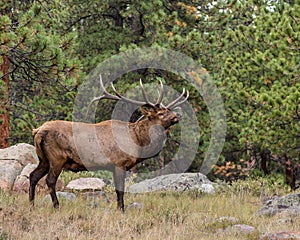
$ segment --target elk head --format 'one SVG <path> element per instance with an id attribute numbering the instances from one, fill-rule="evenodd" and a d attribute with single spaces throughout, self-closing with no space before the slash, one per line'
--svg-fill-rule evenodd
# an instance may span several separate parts
<path id="1" fill-rule="evenodd" d="M 181 118 L 181 114 L 177 112 L 171 110 L 167 108 L 161 107 L 155 107 L 147 105 L 145 105 L 141 107 L 140 110 L 143 116 L 147 118 L 152 124 L 155 124 L 160 125 L 166 129 L 175 124 L 178 123 Z"/>

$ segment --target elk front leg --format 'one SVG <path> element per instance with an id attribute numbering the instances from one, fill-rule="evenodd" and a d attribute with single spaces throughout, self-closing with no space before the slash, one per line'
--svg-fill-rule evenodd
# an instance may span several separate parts
<path id="1" fill-rule="evenodd" d="M 116 194 L 117 194 L 117 208 L 124 212 L 124 192 L 125 174 L 126 173 L 123 169 L 116 167 L 115 168 L 113 174 L 114 181 Z"/>

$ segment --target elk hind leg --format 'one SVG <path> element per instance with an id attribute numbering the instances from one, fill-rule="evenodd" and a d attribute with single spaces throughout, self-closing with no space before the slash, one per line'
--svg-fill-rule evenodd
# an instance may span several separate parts
<path id="1" fill-rule="evenodd" d="M 62 170 L 62 167 L 58 166 L 60 167 L 51 167 L 49 171 L 46 179 L 46 183 L 49 189 L 49 193 L 51 197 L 54 208 L 59 208 L 59 202 L 57 198 L 56 191 L 56 183 L 59 176 Z"/>
<path id="2" fill-rule="evenodd" d="M 29 200 L 32 207 L 34 204 L 35 190 L 36 186 L 40 179 L 46 175 L 48 173 L 49 169 L 49 164 L 48 160 L 46 160 L 39 158 L 40 161 L 39 164 L 36 169 L 31 172 L 29 178 L 30 183 L 29 192 Z"/>

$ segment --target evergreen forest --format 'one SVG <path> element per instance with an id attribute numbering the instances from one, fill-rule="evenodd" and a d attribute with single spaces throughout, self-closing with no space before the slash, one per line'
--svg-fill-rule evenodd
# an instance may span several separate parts
<path id="1" fill-rule="evenodd" d="M 222 98 L 226 114 L 226 137 L 223 150 L 208 176 L 228 181 L 255 176 L 271 175 L 280 178 L 293 189 L 297 189 L 300 172 L 300 0 L 227 0 L 213 1 L 203 0 L 181 1 L 160 0 L 146 1 L 124 0 L 12 0 L 2 0 L 0 4 L 0 135 L 0 149 L 22 142 L 33 144 L 31 130 L 50 120 L 72 120 L 75 99 L 79 88 L 85 79 L 98 64 L 118 54 L 134 49 L 149 47 L 169 49 L 184 54 L 200 65 L 217 87 Z M 190 94 L 189 101 L 199 123 L 199 144 L 196 155 L 188 171 L 197 172 L 201 167 L 211 136 L 209 109 L 202 97 L 195 88 L 180 76 L 163 70 L 149 68 L 137 70 L 116 78 L 115 87 L 123 94 L 141 79 L 146 83 L 160 81 L 180 92 L 185 85 Z M 172 161 L 179 135 L 170 131 L 170 137 L 160 158 L 166 163 Z M 110 101 L 99 102 L 96 113 L 97 122 L 111 118 L 115 103 Z M 149 169 L 157 167 L 157 159 L 139 167 Z"/>

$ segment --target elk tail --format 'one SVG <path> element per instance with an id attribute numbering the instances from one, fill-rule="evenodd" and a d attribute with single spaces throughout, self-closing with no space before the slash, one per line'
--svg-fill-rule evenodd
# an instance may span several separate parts
<path id="1" fill-rule="evenodd" d="M 35 137 L 35 136 L 39 130 L 39 128 L 35 129 L 33 129 L 32 132 L 33 137 Z"/>
<path id="2" fill-rule="evenodd" d="M 38 156 L 40 161 L 47 161 L 47 159 L 44 152 L 43 146 L 45 138 L 47 134 L 47 132 L 39 130 L 41 129 L 39 128 L 32 130 L 32 134 L 34 138 L 34 143 L 36 150 L 36 152 Z"/>

